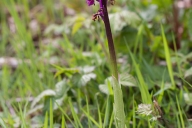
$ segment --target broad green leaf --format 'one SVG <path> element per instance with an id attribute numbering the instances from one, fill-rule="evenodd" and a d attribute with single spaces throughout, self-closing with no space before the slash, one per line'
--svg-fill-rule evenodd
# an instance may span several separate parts
<path id="1" fill-rule="evenodd" d="M 34 108 L 37 103 L 42 99 L 47 96 L 55 96 L 56 94 L 54 90 L 48 89 L 49 90 L 45 90 L 34 99 L 31 105 L 31 108 Z"/>
<path id="2" fill-rule="evenodd" d="M 116 126 L 118 128 L 125 128 L 125 117 L 124 108 L 123 97 L 122 93 L 121 86 L 117 80 L 113 77 L 112 76 L 113 80 L 113 84 L 114 96 L 114 115 Z"/>
<path id="3" fill-rule="evenodd" d="M 109 95 L 109 90 L 107 85 L 105 84 L 100 84 L 99 87 L 99 89 L 101 92 L 106 94 Z"/>
<path id="4" fill-rule="evenodd" d="M 82 75 L 82 76 L 80 80 L 81 85 L 85 86 L 91 79 L 96 79 L 96 74 L 94 73 L 90 73 Z"/>
<path id="5" fill-rule="evenodd" d="M 55 87 L 56 98 L 59 99 L 57 98 L 62 98 L 67 92 L 69 88 L 69 86 L 67 84 L 67 79 L 66 81 L 65 79 L 61 81 L 56 84 Z"/>
<path id="6" fill-rule="evenodd" d="M 131 87 L 136 86 L 137 86 L 137 82 L 133 76 L 129 74 L 125 74 L 127 73 L 120 75 L 120 84 L 124 86 L 133 86 Z"/>
<path id="7" fill-rule="evenodd" d="M 95 66 L 86 66 L 82 68 L 79 69 L 84 73 L 90 73 L 94 71 L 95 70 Z"/>
<path id="8" fill-rule="evenodd" d="M 135 12 L 133 12 L 126 10 L 122 10 L 122 11 L 111 14 L 109 14 L 109 18 L 111 23 L 112 30 L 116 33 L 121 31 L 124 27 L 130 25 L 136 27 L 137 27 L 141 20 Z"/>
<path id="9" fill-rule="evenodd" d="M 111 83 L 113 82 L 112 79 L 112 77 L 108 77 L 107 79 L 106 77 L 104 84 L 100 84 L 99 87 L 100 91 L 108 95 L 113 95 L 113 91 Z"/>
<path id="10" fill-rule="evenodd" d="M 78 86 L 84 86 L 92 79 L 96 79 L 96 77 L 97 77 L 95 73 L 93 73 L 93 72 L 95 68 L 94 66 L 87 66 L 83 67 L 80 67 L 79 70 L 80 72 L 72 76 L 74 77 L 72 79 L 73 85 Z"/>

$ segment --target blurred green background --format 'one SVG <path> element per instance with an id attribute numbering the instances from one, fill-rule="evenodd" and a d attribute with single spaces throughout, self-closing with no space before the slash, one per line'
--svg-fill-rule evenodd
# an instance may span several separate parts
<path id="1" fill-rule="evenodd" d="M 98 11 L 99 6 L 97 1 L 95 6 L 88 7 L 85 0 L 49 0 L 45 1 L 41 0 L 0 0 L 0 118 L 0 123 L 1 127 L 84 127 L 115 127 L 113 120 L 113 93 L 110 89 L 110 74 L 108 59 L 108 51 L 104 25 L 101 19 L 98 21 L 92 21 L 92 15 Z M 119 75 L 122 74 L 122 87 L 123 93 L 127 127 L 191 127 L 192 107 L 191 94 L 192 74 L 192 2 L 185 0 L 116 0 L 114 6 L 109 4 L 108 8 L 111 25 L 117 55 Z M 139 68 L 143 79 L 151 95 L 156 97 L 160 106 L 169 125 L 168 126 L 160 121 L 151 122 L 149 118 L 140 115 L 136 113 L 138 104 L 142 103 L 139 86 L 141 83 L 138 78 L 130 53 L 132 53 L 135 60 Z M 166 40 L 165 42 L 162 34 L 165 34 Z M 162 24 L 164 31 L 160 30 Z"/>

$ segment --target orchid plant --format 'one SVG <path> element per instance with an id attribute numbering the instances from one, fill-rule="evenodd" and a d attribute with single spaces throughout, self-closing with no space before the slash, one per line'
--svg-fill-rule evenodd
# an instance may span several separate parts
<path id="1" fill-rule="evenodd" d="M 111 29 L 108 15 L 107 4 L 108 0 L 96 0 L 98 2 L 100 7 L 97 13 L 93 14 L 92 20 L 93 18 L 94 22 L 96 20 L 102 19 L 105 25 L 105 27 L 108 43 L 110 58 L 110 62 L 112 73 L 113 79 L 113 83 L 114 101 L 114 107 L 113 107 L 115 119 L 116 125 L 116 127 L 121 128 L 125 128 L 125 119 L 124 106 L 122 93 L 121 86 L 119 83 L 119 79 L 118 75 L 117 66 L 116 55 L 113 41 Z M 95 4 L 95 0 L 86 0 L 88 6 L 96 5 Z M 114 4 L 115 0 L 110 0 L 110 2 L 113 6 Z"/>

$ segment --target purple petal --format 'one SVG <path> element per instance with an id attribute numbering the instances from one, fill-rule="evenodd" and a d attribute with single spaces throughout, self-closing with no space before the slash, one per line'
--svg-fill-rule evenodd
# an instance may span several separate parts
<path id="1" fill-rule="evenodd" d="M 95 4 L 95 0 L 86 0 L 86 1 L 89 7 L 90 6 Z"/>

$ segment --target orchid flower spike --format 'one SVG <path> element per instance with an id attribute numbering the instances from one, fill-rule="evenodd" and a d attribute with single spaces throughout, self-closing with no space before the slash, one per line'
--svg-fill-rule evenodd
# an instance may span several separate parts
<path id="1" fill-rule="evenodd" d="M 101 17 L 103 20 L 104 16 L 104 12 L 103 14 L 104 9 L 103 11 L 104 4 L 102 3 L 108 1 L 106 0 L 96 0 L 97 2 L 99 2 L 100 8 L 97 12 L 98 13 L 93 14 L 92 18 L 95 22 L 95 20 L 99 20 Z M 95 5 L 95 1 L 95 0 L 87 0 L 86 1 L 89 7 L 90 6 Z"/>

